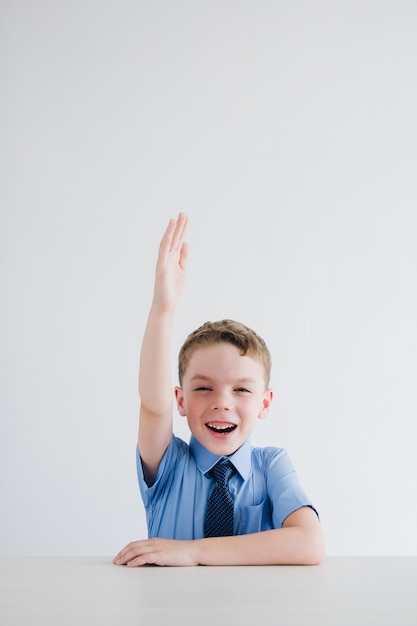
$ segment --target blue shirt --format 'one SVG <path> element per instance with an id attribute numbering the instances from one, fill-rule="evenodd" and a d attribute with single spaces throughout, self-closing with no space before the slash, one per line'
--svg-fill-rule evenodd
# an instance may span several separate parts
<path id="1" fill-rule="evenodd" d="M 206 450 L 192 435 L 189 445 L 174 435 L 159 465 L 154 483 L 149 487 L 144 479 L 139 449 L 136 453 L 138 478 L 141 495 L 145 506 L 149 537 L 155 537 L 186 540 L 204 538 L 204 521 L 208 498 L 217 481 L 207 473 L 220 458 Z M 247 440 L 229 459 L 238 471 L 229 481 L 229 489 L 234 498 L 234 535 L 247 534 L 281 527 L 287 516 L 302 506 L 313 506 L 300 484 L 292 464 L 285 450 L 273 447 L 255 448 Z"/>

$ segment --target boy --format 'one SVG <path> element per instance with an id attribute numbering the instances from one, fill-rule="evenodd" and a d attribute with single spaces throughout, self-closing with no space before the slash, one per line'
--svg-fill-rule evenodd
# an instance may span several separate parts
<path id="1" fill-rule="evenodd" d="M 150 564 L 175 566 L 222 565 L 319 564 L 324 556 L 324 541 L 318 517 L 302 488 L 284 450 L 275 448 L 251 448 L 249 439 L 257 420 L 264 418 L 270 408 L 273 392 L 269 388 L 270 354 L 263 340 L 242 324 L 228 320 L 204 325 L 189 336 L 181 349 L 179 357 L 179 385 L 174 389 L 179 414 L 187 417 L 191 438 L 189 445 L 173 435 L 173 403 L 170 350 L 174 311 L 184 287 L 186 273 L 187 245 L 184 240 L 188 217 L 180 212 L 177 220 L 171 219 L 161 241 L 156 269 L 153 299 L 141 347 L 139 374 L 140 411 L 137 456 L 138 479 L 147 514 L 149 538 L 128 544 L 112 561 L 119 565 L 138 566 Z"/>

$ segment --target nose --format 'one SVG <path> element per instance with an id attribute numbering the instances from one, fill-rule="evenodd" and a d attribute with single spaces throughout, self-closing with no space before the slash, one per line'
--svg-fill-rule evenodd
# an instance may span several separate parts
<path id="1" fill-rule="evenodd" d="M 212 402 L 212 410 L 228 411 L 232 408 L 232 404 L 230 395 L 226 392 L 221 391 L 214 395 Z"/>

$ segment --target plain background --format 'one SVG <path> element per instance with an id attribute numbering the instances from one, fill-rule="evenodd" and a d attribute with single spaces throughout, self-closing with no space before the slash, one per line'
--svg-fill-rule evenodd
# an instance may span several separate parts
<path id="1" fill-rule="evenodd" d="M 272 384 L 276 394 L 270 414 L 256 429 L 252 444 L 285 447 L 320 514 L 330 555 L 417 555 L 417 80 L 417 2 L 404 0 L 312 1 L 257 1 L 0 0 L 0 198 L 1 204 L 0 485 L 0 555 L 113 555 L 129 541 L 147 536 L 145 518 L 136 479 L 135 456 L 138 406 L 137 381 L 138 354 L 151 296 L 157 247 L 169 218 L 182 210 L 189 214 L 189 278 L 176 320 L 173 353 L 173 380 L 176 384 L 176 354 L 185 336 L 205 320 L 232 316 L 255 328 L 267 341 L 273 356 Z M 175 433 L 188 439 L 185 419 L 175 416 Z"/>

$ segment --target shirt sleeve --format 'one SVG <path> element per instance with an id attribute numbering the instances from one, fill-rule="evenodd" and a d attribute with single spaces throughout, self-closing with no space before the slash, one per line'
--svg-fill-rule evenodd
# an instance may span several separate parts
<path id="1" fill-rule="evenodd" d="M 184 451 L 183 449 L 186 444 L 177 437 L 173 436 L 167 449 L 162 458 L 154 481 L 150 487 L 145 481 L 139 447 L 136 447 L 136 462 L 138 482 L 141 495 L 145 508 L 148 508 L 156 494 L 166 488 L 166 484 L 169 480 L 170 472 L 175 466 L 179 457 L 183 455 Z"/>
<path id="2" fill-rule="evenodd" d="M 267 486 L 267 491 L 271 507 L 272 519 L 274 528 L 281 528 L 286 518 L 296 510 L 304 506 L 310 506 L 317 513 L 305 491 L 301 485 L 299 479 L 291 461 L 286 451 L 282 449 L 270 448 L 265 448 L 263 461 L 265 464 L 265 471 Z"/>
<path id="3" fill-rule="evenodd" d="M 195 539 L 194 524 L 195 511 L 194 502 L 195 489 L 193 486 L 195 481 L 191 480 L 191 485 L 187 478 L 190 473 L 187 469 L 190 463 L 194 463 L 188 452 L 188 445 L 181 439 L 173 436 L 169 445 L 160 463 L 155 480 L 150 486 L 145 483 L 139 449 L 136 449 L 137 472 L 140 491 L 145 509 L 149 537 L 161 537 L 173 539 Z M 191 473 L 193 478 L 196 471 Z"/>

